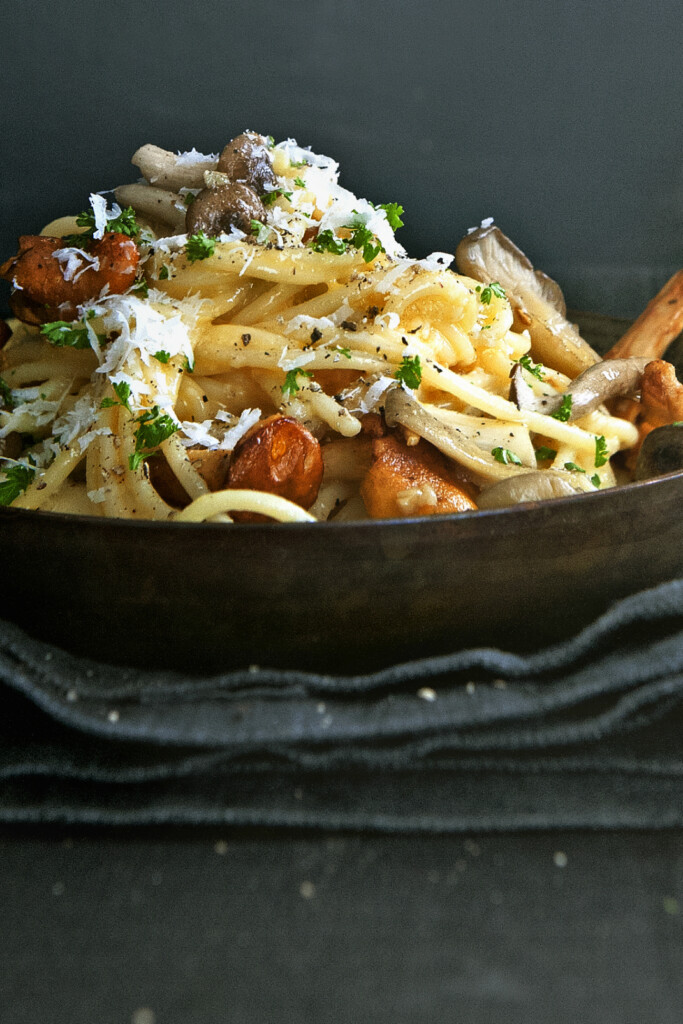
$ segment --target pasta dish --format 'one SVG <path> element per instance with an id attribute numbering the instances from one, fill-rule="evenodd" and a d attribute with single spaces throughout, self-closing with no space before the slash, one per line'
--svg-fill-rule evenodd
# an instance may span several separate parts
<path id="1" fill-rule="evenodd" d="M 411 260 L 395 238 L 404 209 L 394 201 L 375 206 L 340 186 L 336 162 L 297 145 L 247 132 L 230 141 L 221 154 L 170 153 L 148 144 L 132 157 L 142 179 L 116 189 L 113 199 L 93 193 L 88 212 L 54 221 L 39 236 L 22 236 L 18 251 L 0 270 L 12 284 L 13 317 L 0 341 L 0 504 L 29 509 L 140 519 L 225 522 L 354 520 L 453 513 L 604 489 L 642 474 L 645 454 L 664 432 L 677 440 L 683 415 L 683 390 L 668 363 L 636 350 L 601 360 L 566 319 L 562 294 L 488 221 L 469 232 L 454 255 L 442 253 Z"/>

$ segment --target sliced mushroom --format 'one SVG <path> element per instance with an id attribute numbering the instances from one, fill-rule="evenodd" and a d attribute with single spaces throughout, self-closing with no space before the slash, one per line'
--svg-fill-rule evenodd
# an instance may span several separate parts
<path id="1" fill-rule="evenodd" d="M 613 398 L 634 394 L 639 388 L 645 367 L 650 360 L 646 358 L 633 357 L 626 359 L 604 360 L 590 367 L 573 380 L 565 391 L 539 397 L 525 380 L 521 364 L 516 364 L 511 374 L 510 401 L 514 402 L 518 408 L 550 415 L 559 409 L 568 394 L 572 400 L 568 420 L 575 420 L 587 414 Z"/>
<path id="2" fill-rule="evenodd" d="M 216 236 L 235 227 L 247 234 L 251 234 L 251 220 L 257 220 L 263 222 L 265 218 L 265 209 L 262 202 L 252 188 L 240 182 L 235 182 L 216 189 L 203 189 L 187 209 L 185 220 L 187 234 L 195 234 L 201 231 L 210 236 Z"/>
<path id="3" fill-rule="evenodd" d="M 196 160 L 188 160 L 185 156 L 172 153 L 150 143 L 139 148 L 131 159 L 131 163 L 139 168 L 142 174 L 150 184 L 176 192 L 182 187 L 193 188 L 201 188 L 204 183 L 204 172 L 216 169 L 216 159 L 199 155 Z"/>
<path id="4" fill-rule="evenodd" d="M 154 187 L 141 183 L 118 186 L 114 191 L 117 202 L 124 206 L 132 206 L 136 213 L 151 220 L 168 226 L 172 233 L 180 233 L 184 230 L 185 214 L 185 207 L 182 203 L 180 194 L 172 191 Z"/>
<path id="5" fill-rule="evenodd" d="M 484 283 L 496 281 L 502 285 L 512 306 L 523 315 L 532 339 L 532 351 L 535 358 L 573 378 L 599 360 L 598 354 L 583 340 L 574 326 L 566 320 L 564 299 L 558 285 L 544 274 L 535 270 L 528 258 L 497 227 L 493 225 L 470 232 L 461 242 L 456 251 L 456 263 L 460 272 Z"/>
<path id="6" fill-rule="evenodd" d="M 277 180 L 272 164 L 266 141 L 262 136 L 252 132 L 245 132 L 230 141 L 223 150 L 218 161 L 217 170 L 226 174 L 233 181 L 246 183 L 260 195 L 276 184 Z"/>
<path id="7" fill-rule="evenodd" d="M 427 440 L 447 456 L 467 469 L 469 475 L 476 483 L 484 483 L 528 473 L 528 468 L 499 462 L 464 436 L 461 432 L 447 424 L 428 411 L 409 393 L 401 387 L 395 386 L 387 390 L 384 399 L 385 418 L 388 425 L 393 426 L 399 423 Z"/>
<path id="8" fill-rule="evenodd" d="M 562 474 L 558 472 L 539 470 L 531 473 L 527 472 L 499 482 L 483 490 L 477 498 L 479 509 L 497 509 L 527 502 L 534 502 L 575 495 L 584 491 L 593 490 L 592 486 L 577 474 Z"/>
<path id="9" fill-rule="evenodd" d="M 656 428 L 649 433 L 643 442 L 638 455 L 635 471 L 635 480 L 641 480 L 648 479 L 672 472 L 683 470 L 683 425 L 677 424 L 672 424 Z"/>

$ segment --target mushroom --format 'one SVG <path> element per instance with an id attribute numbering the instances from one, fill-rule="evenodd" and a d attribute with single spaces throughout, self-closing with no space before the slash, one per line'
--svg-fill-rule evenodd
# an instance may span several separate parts
<path id="1" fill-rule="evenodd" d="M 535 271 L 531 261 L 494 225 L 473 230 L 461 241 L 456 251 L 456 261 L 459 271 L 483 283 L 497 281 L 502 285 L 512 306 L 524 319 L 532 339 L 532 351 L 535 358 L 573 378 L 600 359 L 597 353 L 583 340 L 574 326 L 566 320 L 566 307 L 562 293 L 557 283 L 539 271 Z"/>
<path id="2" fill-rule="evenodd" d="M 146 144 L 139 148 L 131 159 L 131 163 L 139 168 L 142 174 L 150 184 L 176 192 L 182 187 L 193 188 L 201 188 L 204 182 L 204 172 L 216 169 L 216 158 L 196 154 L 197 159 L 188 159 L 186 156 L 172 153 L 152 144 Z"/>
<path id="3" fill-rule="evenodd" d="M 648 479 L 672 472 L 683 470 L 683 424 L 670 424 L 653 429 L 648 435 L 643 442 L 638 455 L 635 471 L 635 480 L 641 480 Z"/>
<path id="4" fill-rule="evenodd" d="M 398 423 L 424 438 L 446 455 L 467 469 L 470 476 L 475 482 L 482 483 L 504 479 L 529 472 L 528 467 L 518 466 L 499 462 L 456 429 L 445 423 L 436 416 L 429 412 L 407 391 L 396 385 L 387 390 L 384 400 L 385 420 L 390 427 Z"/>
<path id="5" fill-rule="evenodd" d="M 218 161 L 217 170 L 224 173 L 233 181 L 244 182 L 250 186 L 260 195 L 276 185 L 277 181 L 266 142 L 262 136 L 252 132 L 245 132 L 230 141 L 223 150 Z"/>
<path id="6" fill-rule="evenodd" d="M 228 231 L 234 227 L 250 235 L 252 220 L 264 221 L 266 213 L 263 204 L 254 190 L 245 184 L 238 182 L 233 182 L 215 189 L 208 188 L 201 191 L 187 210 L 185 220 L 187 234 L 195 234 L 201 231 L 210 236 L 215 236 Z"/>
<path id="7" fill-rule="evenodd" d="M 572 496 L 583 491 L 593 490 L 592 486 L 577 474 L 570 475 L 548 470 L 540 470 L 521 474 L 498 482 L 482 491 L 477 500 L 479 509 L 496 509 L 527 502 L 537 502 L 562 497 Z"/>
<path id="8" fill-rule="evenodd" d="M 567 394 L 572 398 L 568 419 L 575 420 L 591 412 L 610 399 L 632 394 L 639 389 L 645 367 L 651 361 L 645 356 L 601 361 L 588 368 L 572 381 L 564 392 L 538 396 L 526 381 L 520 364 L 514 365 L 511 375 L 510 400 L 520 409 L 552 415 L 561 405 Z"/>

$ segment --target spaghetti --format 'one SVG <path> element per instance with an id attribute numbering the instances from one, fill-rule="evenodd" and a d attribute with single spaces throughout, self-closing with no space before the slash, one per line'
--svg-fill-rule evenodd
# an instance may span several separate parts
<path id="1" fill-rule="evenodd" d="M 612 456 L 637 444 L 637 427 L 600 406 L 578 417 L 542 411 L 544 400 L 566 392 L 571 378 L 550 365 L 533 363 L 531 336 L 515 318 L 504 287 L 452 272 L 452 256 L 438 253 L 422 260 L 409 259 L 394 237 L 402 211 L 395 203 L 376 208 L 338 185 L 336 163 L 288 140 L 277 145 L 250 134 L 232 152 L 229 174 L 224 159 L 193 152 L 176 157 L 148 145 L 134 156 L 147 181 L 116 190 L 117 203 L 110 211 L 100 195 L 91 196 L 92 213 L 49 224 L 51 272 L 59 271 L 59 292 L 47 313 L 32 301 L 33 281 L 18 256 L 2 269 L 15 285 L 17 318 L 0 358 L 0 502 L 23 508 L 141 519 L 230 522 L 241 519 L 320 521 L 364 518 L 370 514 L 409 515 L 451 511 L 456 490 L 470 509 L 499 481 L 541 471 L 563 481 L 567 494 L 615 485 Z M 96 243 L 120 236 L 138 248 L 134 280 L 109 288 Z M 517 372 L 538 405 L 525 407 L 511 398 L 510 377 Z M 291 500 L 303 480 L 313 488 L 311 500 Z M 83 289 L 97 276 L 97 290 L 83 301 Z M 192 231 L 182 230 L 196 204 Z"/>

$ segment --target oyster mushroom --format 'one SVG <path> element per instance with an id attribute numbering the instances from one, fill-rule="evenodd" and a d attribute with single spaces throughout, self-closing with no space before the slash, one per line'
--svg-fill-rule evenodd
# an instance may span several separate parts
<path id="1" fill-rule="evenodd" d="M 463 238 L 456 251 L 456 263 L 459 271 L 483 283 L 497 281 L 502 285 L 513 308 L 522 315 L 530 333 L 534 357 L 548 366 L 558 370 L 573 378 L 600 359 L 599 355 L 583 340 L 574 326 L 566 320 L 566 307 L 560 287 L 542 272 L 536 271 L 526 256 L 494 225 L 477 229 Z"/>
<path id="2" fill-rule="evenodd" d="M 650 431 L 643 442 L 638 455 L 635 471 L 635 480 L 641 480 L 648 479 L 676 471 L 683 470 L 683 424 L 669 424 Z"/>
<path id="3" fill-rule="evenodd" d="M 498 482 L 483 490 L 477 500 L 479 509 L 497 509 L 527 502 L 534 502 L 575 495 L 595 488 L 577 474 L 564 474 L 550 470 L 544 471 L 540 470 L 521 474 Z"/>
<path id="4" fill-rule="evenodd" d="M 611 399 L 635 393 L 639 388 L 645 367 L 650 361 L 646 356 L 601 361 L 588 368 L 571 382 L 565 391 L 541 396 L 537 395 L 524 378 L 521 364 L 514 365 L 511 375 L 510 400 L 520 409 L 552 415 L 561 405 L 567 394 L 572 398 L 568 419 L 574 420 L 586 415 Z"/>

